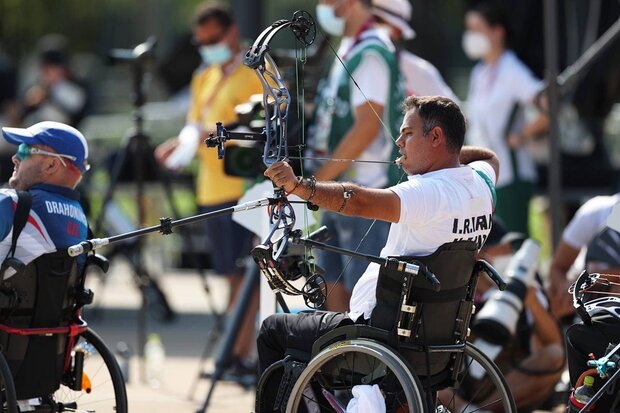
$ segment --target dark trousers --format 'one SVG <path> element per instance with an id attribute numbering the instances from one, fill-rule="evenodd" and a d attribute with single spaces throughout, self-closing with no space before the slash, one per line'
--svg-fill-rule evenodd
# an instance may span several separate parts
<path id="1" fill-rule="evenodd" d="M 352 320 L 344 313 L 317 311 L 313 312 L 295 314 L 281 313 L 272 315 L 265 319 L 260 329 L 257 340 L 257 347 L 259 359 L 259 369 L 261 373 L 272 364 L 284 358 L 288 349 L 306 353 L 310 356 L 313 343 L 324 334 L 342 325 L 353 324 Z"/>
<path id="2" fill-rule="evenodd" d="M 597 318 L 591 327 L 583 324 L 576 324 L 569 327 L 566 333 L 566 338 L 567 354 L 571 385 L 574 386 L 580 375 L 590 367 L 587 366 L 588 356 L 591 352 L 597 358 L 603 357 L 609 343 L 620 344 L 620 320 L 612 316 Z M 616 392 L 613 395 L 605 394 L 596 402 L 596 412 L 611 412 L 611 408 L 615 398 L 620 390 L 620 380 L 615 383 Z M 605 382 L 595 374 L 595 389 L 600 388 Z"/>
<path id="3" fill-rule="evenodd" d="M 265 319 L 260 329 L 257 340 L 257 347 L 259 359 L 259 368 L 261 376 L 271 364 L 282 360 L 288 354 L 295 356 L 303 355 L 309 361 L 314 342 L 324 334 L 340 326 L 353 324 L 352 320 L 344 313 L 318 311 L 309 313 L 289 314 L 275 314 Z M 260 401 L 257 400 L 257 413 L 273 411 L 274 402 L 282 379 L 282 369 L 275 369 L 268 378 L 262 378 L 262 387 L 256 395 L 260 394 Z"/>

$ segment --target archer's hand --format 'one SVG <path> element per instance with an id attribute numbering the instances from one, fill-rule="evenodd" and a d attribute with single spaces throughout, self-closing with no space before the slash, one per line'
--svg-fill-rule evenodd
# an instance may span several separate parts
<path id="1" fill-rule="evenodd" d="M 169 139 L 157 147 L 154 154 L 158 162 L 165 166 L 166 162 L 170 156 L 175 150 L 179 145 L 179 139 L 176 137 Z"/>
<path id="2" fill-rule="evenodd" d="M 263 174 L 272 181 L 276 187 L 282 188 L 289 193 L 293 191 L 297 185 L 298 179 L 295 174 L 291 166 L 285 161 L 279 161 L 269 166 L 267 170 Z"/>

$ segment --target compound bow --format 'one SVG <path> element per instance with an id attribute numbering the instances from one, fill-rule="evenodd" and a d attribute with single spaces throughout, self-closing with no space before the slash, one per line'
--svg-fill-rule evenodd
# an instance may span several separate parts
<path id="1" fill-rule="evenodd" d="M 287 138 L 287 119 L 291 98 L 280 70 L 269 53 L 271 39 L 284 28 L 290 28 L 296 38 L 304 48 L 315 42 L 316 26 L 313 18 L 306 11 L 296 11 L 291 20 L 278 20 L 262 32 L 244 57 L 244 64 L 254 70 L 261 82 L 263 89 L 263 102 L 266 124 L 262 133 L 229 132 L 220 123 L 216 123 L 216 132 L 204 141 L 208 147 L 218 147 L 218 158 L 223 158 L 225 153 L 224 143 L 229 140 L 247 140 L 264 142 L 263 161 L 267 167 L 276 162 L 289 159 L 289 150 Z M 319 267 L 303 265 L 307 271 L 305 284 L 301 290 L 291 284 L 291 274 L 283 269 L 283 261 L 289 240 L 294 239 L 300 242 L 300 234 L 294 234 L 295 213 L 282 188 L 274 188 L 273 203 L 269 214 L 270 231 L 263 243 L 252 250 L 251 254 L 271 287 L 276 293 L 279 302 L 283 304 L 280 293 L 288 295 L 302 295 L 307 305 L 313 309 L 322 306 L 326 297 L 325 283 Z M 365 162 L 356 160 L 321 158 L 319 159 L 345 162 Z M 395 140 L 379 115 L 375 112 L 384 128 L 393 140 Z M 395 164 L 395 161 L 366 161 L 373 163 Z M 369 258 L 361 254 L 348 254 L 343 251 L 337 251 L 346 255 Z M 331 52 L 337 55 L 330 43 Z M 367 232 L 372 228 L 373 220 Z M 308 271 L 311 267 L 316 271 Z M 311 210 L 312 205 L 307 203 Z M 352 78 L 351 72 L 347 74 Z"/>
<path id="2" fill-rule="evenodd" d="M 69 255 L 74 256 L 94 250 L 113 242 L 158 231 L 166 235 L 171 233 L 174 227 L 220 215 L 268 206 L 270 229 L 264 241 L 252 250 L 251 254 L 282 306 L 287 311 L 286 304 L 282 299 L 281 294 L 297 296 L 301 295 L 309 308 L 317 308 L 323 306 L 327 293 L 321 269 L 306 262 L 291 264 L 286 252 L 289 244 L 310 246 L 388 266 L 394 266 L 412 275 L 422 273 L 437 291 L 440 287 L 439 282 L 434 275 L 419 263 L 409 263 L 359 253 L 326 245 L 316 241 L 323 230 L 318 231 L 303 238 L 300 230 L 294 230 L 296 219 L 294 210 L 283 188 L 274 187 L 274 196 L 244 203 L 236 206 L 173 221 L 169 218 L 160 218 L 160 225 L 148 227 L 107 238 L 90 239 L 68 248 Z M 220 122 L 216 124 L 216 133 L 209 136 L 204 143 L 209 147 L 217 147 L 218 158 L 223 158 L 225 153 L 225 142 L 229 140 L 248 140 L 264 142 L 263 161 L 266 166 L 289 158 L 289 148 L 287 137 L 287 120 L 291 99 L 282 74 L 269 52 L 269 43 L 278 32 L 289 27 L 298 41 L 306 48 L 314 42 L 317 28 L 313 19 L 306 11 L 296 11 L 291 20 L 278 20 L 262 32 L 244 57 L 244 64 L 254 70 L 261 82 L 263 89 L 263 101 L 266 123 L 262 133 L 243 133 L 227 131 Z M 346 162 L 377 162 L 395 164 L 395 162 L 321 158 L 327 160 Z M 302 288 L 298 288 L 290 282 L 305 276 L 305 283 Z M 394 139 L 381 118 L 375 113 L 393 141 Z M 308 202 L 303 201 L 311 210 L 316 208 Z"/>

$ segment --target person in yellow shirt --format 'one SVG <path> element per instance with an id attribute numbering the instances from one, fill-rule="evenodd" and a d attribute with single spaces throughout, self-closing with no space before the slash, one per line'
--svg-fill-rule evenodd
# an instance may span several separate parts
<path id="1" fill-rule="evenodd" d="M 215 129 L 216 121 L 226 125 L 237 121 L 235 106 L 248 101 L 252 95 L 263 93 L 260 81 L 253 70 L 243 65 L 243 54 L 240 43 L 240 34 L 231 14 L 224 6 L 214 3 L 206 3 L 198 7 L 193 26 L 194 39 L 205 64 L 194 73 L 191 85 L 191 104 L 185 125 L 178 137 L 168 140 L 156 149 L 156 158 L 169 169 L 179 170 L 187 166 L 196 154 L 200 160 L 197 183 L 197 203 L 201 214 L 235 205 L 244 192 L 244 179 L 227 175 L 224 170 L 224 162 L 217 158 L 216 148 L 208 148 L 202 143 L 209 133 Z M 211 255 L 214 270 L 219 274 L 226 275 L 230 283 L 231 291 L 230 309 L 233 305 L 242 280 L 243 268 L 242 258 L 248 255 L 251 248 L 252 234 L 232 220 L 231 215 L 224 215 L 204 221 L 206 234 L 212 246 L 217 247 L 217 252 Z M 233 350 L 234 359 L 233 370 L 244 370 L 254 341 L 254 324 L 258 303 L 258 293 L 253 298 Z"/>

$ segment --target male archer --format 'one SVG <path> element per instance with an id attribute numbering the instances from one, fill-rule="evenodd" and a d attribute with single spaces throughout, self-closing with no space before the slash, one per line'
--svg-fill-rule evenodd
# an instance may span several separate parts
<path id="1" fill-rule="evenodd" d="M 386 189 L 368 188 L 353 183 L 327 182 L 297 178 L 287 162 L 278 162 L 268 168 L 264 174 L 277 186 L 325 209 L 342 215 L 381 220 L 391 225 L 387 241 L 381 252 L 380 256 L 421 256 L 431 254 L 442 245 L 462 238 L 463 234 L 454 225 L 455 219 L 460 222 L 471 221 L 473 217 L 492 215 L 494 202 L 494 187 L 499 171 L 499 161 L 491 150 L 475 147 L 462 147 L 465 134 L 465 119 L 457 104 L 445 97 L 412 97 L 405 99 L 403 123 L 396 143 L 402 156 L 398 160 L 408 175 L 408 180 Z M 370 317 L 376 303 L 376 289 L 380 265 L 374 263 L 369 265 L 353 289 L 349 313 L 335 312 L 318 312 L 294 314 L 274 314 L 263 322 L 257 342 L 261 372 L 283 358 L 288 348 L 310 353 L 312 345 L 317 338 L 339 326 L 355 323 L 365 323 Z M 490 225 L 479 225 L 468 236 L 473 240 L 485 240 L 490 231 Z M 264 398 L 270 401 L 269 389 Z"/>

